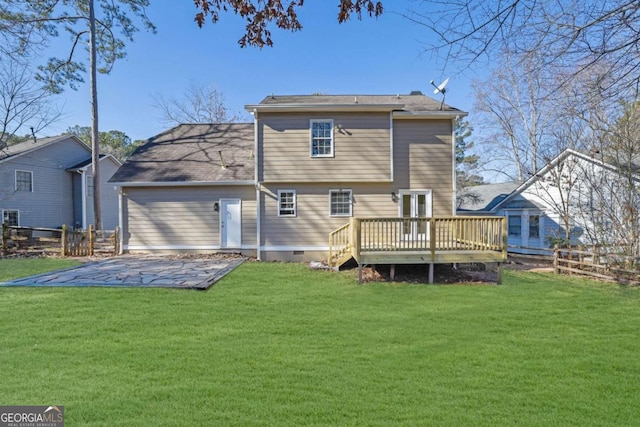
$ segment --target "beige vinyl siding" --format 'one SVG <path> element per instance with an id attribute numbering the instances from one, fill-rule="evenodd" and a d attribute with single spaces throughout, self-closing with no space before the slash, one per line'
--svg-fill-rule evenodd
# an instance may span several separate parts
<path id="1" fill-rule="evenodd" d="M 453 181 L 452 136 L 452 120 L 394 120 L 394 165 L 395 185 L 402 189 L 431 189 L 433 200 L 433 214 L 437 216 L 453 214 Z"/>
<path id="2" fill-rule="evenodd" d="M 256 214 L 255 191 L 254 186 L 231 186 L 229 187 L 158 187 L 144 188 L 124 187 L 124 245 L 140 248 L 157 248 L 164 247 L 177 250 L 192 247 L 205 247 L 214 248 L 220 246 L 220 235 L 219 212 L 214 211 L 214 204 L 223 198 L 234 199 L 241 199 L 242 219 L 242 246 L 256 247 Z"/>
<path id="3" fill-rule="evenodd" d="M 378 182 L 391 180 L 390 143 L 390 113 L 317 113 L 312 114 L 302 113 L 264 113 L 259 116 L 260 125 L 259 136 L 264 141 L 259 153 L 262 160 L 260 168 L 260 181 L 267 182 Z M 310 122 L 312 120 L 333 120 L 334 128 L 334 157 L 311 158 L 310 143 Z"/>
<path id="4" fill-rule="evenodd" d="M 262 245 L 267 251 L 271 248 L 292 248 L 287 252 L 291 253 L 296 248 L 300 250 L 308 250 L 321 247 L 326 251 L 330 232 L 349 222 L 350 217 L 329 217 L 329 190 L 334 189 L 352 190 L 353 206 L 353 217 L 398 217 L 398 204 L 392 201 L 391 194 L 392 188 L 390 184 L 375 185 L 371 184 L 359 184 L 334 186 L 330 184 L 299 184 L 286 188 L 295 190 L 297 199 L 297 217 L 278 217 L 278 210 L 277 191 L 282 188 L 275 186 L 263 187 L 263 196 L 264 210 L 262 216 Z"/>

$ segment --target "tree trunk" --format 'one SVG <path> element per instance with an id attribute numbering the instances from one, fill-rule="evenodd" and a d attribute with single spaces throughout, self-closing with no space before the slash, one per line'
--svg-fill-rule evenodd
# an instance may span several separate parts
<path id="1" fill-rule="evenodd" d="M 97 72 L 96 31 L 94 0 L 89 0 L 89 11 L 90 41 L 89 45 L 90 59 L 90 77 L 91 99 L 91 134 L 92 156 L 93 192 L 94 219 L 96 229 L 102 230 L 101 211 L 100 182 L 99 165 L 99 153 L 98 110 L 97 87 Z"/>

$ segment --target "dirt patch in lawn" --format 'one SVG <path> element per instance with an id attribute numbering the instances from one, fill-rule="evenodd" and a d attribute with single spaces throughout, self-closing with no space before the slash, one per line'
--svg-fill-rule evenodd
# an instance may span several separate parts
<path id="1" fill-rule="evenodd" d="M 498 274 L 497 265 L 493 264 L 488 265 L 480 264 L 459 264 L 455 267 L 450 264 L 437 264 L 434 268 L 434 283 L 441 284 L 458 284 L 479 285 L 496 284 L 498 280 Z M 527 271 L 549 272 L 553 271 L 552 259 L 543 257 L 533 257 L 521 255 L 508 256 L 508 261 L 501 267 L 505 269 Z M 395 265 L 395 281 L 410 283 L 428 283 L 428 277 L 429 269 L 428 265 Z M 376 265 L 375 268 L 367 265 L 363 270 L 363 282 L 386 282 L 391 281 L 391 265 Z"/>

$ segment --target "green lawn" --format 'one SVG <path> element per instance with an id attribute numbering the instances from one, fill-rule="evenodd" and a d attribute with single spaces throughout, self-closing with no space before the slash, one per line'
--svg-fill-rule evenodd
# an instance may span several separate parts
<path id="1" fill-rule="evenodd" d="M 72 267 L 80 264 L 80 262 L 69 258 L 11 258 L 9 259 L 0 259 L 0 282 L 6 281 L 22 277 L 39 274 L 54 270 Z"/>
<path id="2" fill-rule="evenodd" d="M 640 289 L 543 274 L 505 272 L 502 286 L 376 284 L 358 285 L 353 274 L 311 271 L 299 264 L 245 263 L 206 292 L 159 289 L 58 288 L 0 288 L 0 402 L 4 405 L 64 405 L 67 425 L 135 426 L 192 425 L 352 425 L 356 426 L 423 425 L 451 426 L 558 425 L 637 425 L 640 419 Z"/>

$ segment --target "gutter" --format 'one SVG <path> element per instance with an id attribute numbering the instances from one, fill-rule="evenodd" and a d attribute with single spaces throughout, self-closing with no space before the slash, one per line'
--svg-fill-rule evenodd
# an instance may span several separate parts
<path id="1" fill-rule="evenodd" d="M 148 182 L 107 182 L 112 185 L 122 187 L 177 187 L 200 186 L 251 186 L 255 184 L 255 181 L 251 180 L 244 181 L 170 181 Z"/>
<path id="2" fill-rule="evenodd" d="M 393 111 L 392 114 L 395 119 L 454 119 L 468 116 L 468 113 L 460 110 L 453 111 Z"/>
<path id="3" fill-rule="evenodd" d="M 245 109 L 250 112 L 302 112 L 306 111 L 319 112 L 352 112 L 356 111 L 379 112 L 387 112 L 404 109 L 405 105 L 400 103 L 396 104 L 364 104 L 353 103 L 349 104 L 279 104 L 271 105 L 267 104 L 249 105 L 245 105 Z"/>
<path id="4" fill-rule="evenodd" d="M 259 150 L 258 152 L 259 144 L 259 132 L 258 128 L 259 124 L 258 112 L 257 109 L 253 109 L 252 113 L 254 117 L 254 183 L 256 191 L 256 240 L 257 238 L 256 247 L 256 259 L 261 262 L 261 189 L 261 184 L 259 181 Z"/>

